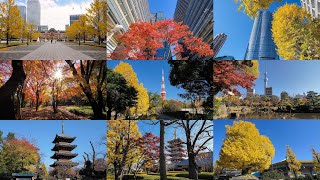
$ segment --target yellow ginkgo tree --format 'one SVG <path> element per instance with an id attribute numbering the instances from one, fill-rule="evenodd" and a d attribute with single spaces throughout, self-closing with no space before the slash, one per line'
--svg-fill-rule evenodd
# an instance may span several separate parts
<path id="1" fill-rule="evenodd" d="M 248 15 L 248 16 L 252 18 L 257 16 L 258 11 L 262 9 L 266 9 L 269 8 L 270 4 L 274 2 L 281 2 L 281 0 L 234 0 L 235 2 L 240 4 L 238 10 L 243 10 L 244 13 Z"/>
<path id="2" fill-rule="evenodd" d="M 262 171 L 268 169 L 271 164 L 273 158 L 275 154 L 275 150 L 273 145 L 268 136 L 260 135 L 259 131 L 252 122 L 239 121 L 235 121 L 232 126 L 226 126 L 226 138 L 223 142 L 223 145 L 220 152 L 219 157 L 218 165 L 225 168 L 233 168 L 241 170 L 243 175 L 247 174 L 254 171 Z"/>
<path id="3" fill-rule="evenodd" d="M 320 30 L 320 20 L 317 18 L 312 18 L 310 14 L 304 9 L 300 7 L 295 4 L 286 4 L 281 7 L 273 14 L 272 29 L 272 36 L 275 43 L 277 47 L 277 51 L 280 56 L 287 60 L 301 60 L 308 59 L 306 60 L 320 59 Z"/>

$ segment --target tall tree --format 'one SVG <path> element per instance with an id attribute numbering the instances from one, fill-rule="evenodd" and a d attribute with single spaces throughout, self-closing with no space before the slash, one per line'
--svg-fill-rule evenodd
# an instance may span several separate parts
<path id="1" fill-rule="evenodd" d="M 70 68 L 75 79 L 78 83 L 82 90 L 86 96 L 92 108 L 94 115 L 93 119 L 105 119 L 105 117 L 102 112 L 105 111 L 105 106 L 104 95 L 106 92 L 106 76 L 107 72 L 106 61 L 83 60 L 77 61 L 66 60 L 66 61 Z M 75 65 L 79 61 L 79 68 L 77 69 Z"/>
<path id="2" fill-rule="evenodd" d="M 196 157 L 202 152 L 203 152 L 208 149 L 208 146 L 211 142 L 213 145 L 213 124 L 212 120 L 181 120 L 177 122 L 184 130 L 186 137 L 187 152 L 188 156 L 189 174 L 189 179 L 193 179 L 197 180 L 198 178 L 198 165 L 196 162 Z"/>
<path id="3" fill-rule="evenodd" d="M 213 94 L 215 95 L 220 92 L 231 92 L 236 95 L 240 96 L 240 94 L 236 87 L 236 86 L 240 86 L 244 88 L 250 88 L 255 85 L 254 84 L 254 80 L 258 77 L 259 71 L 258 66 L 258 62 L 256 61 L 214 61 L 213 64 Z"/>
<path id="4" fill-rule="evenodd" d="M 111 121 L 111 115 L 114 110 L 115 114 L 114 119 L 117 119 L 119 113 L 124 113 L 126 109 L 135 106 L 137 102 L 136 102 L 138 94 L 137 90 L 133 87 L 129 85 L 128 84 L 126 80 L 121 74 L 117 73 L 110 69 L 107 69 L 107 119 Z"/>
<path id="5" fill-rule="evenodd" d="M 168 20 L 160 21 L 154 23 L 146 22 L 141 22 L 131 23 L 128 31 L 120 35 L 119 40 L 119 48 L 115 50 L 111 56 L 111 59 L 125 59 L 146 60 L 163 59 L 165 56 L 158 58 L 157 49 L 163 48 L 174 47 L 172 51 L 172 57 L 184 52 L 188 52 L 192 54 L 198 54 L 199 57 L 201 57 L 213 55 L 213 51 L 210 47 L 210 45 L 202 41 L 202 39 L 194 36 L 187 25 L 182 25 L 182 22 L 176 22 L 172 19 Z M 188 56 L 182 58 L 185 60 L 189 58 Z"/>
<path id="6" fill-rule="evenodd" d="M 129 164 L 129 165 L 137 161 L 136 157 L 140 155 L 140 150 L 137 146 L 137 141 L 141 138 L 141 134 L 138 128 L 137 121 L 131 120 L 109 120 L 107 128 L 107 153 L 108 155 L 107 162 L 113 164 L 114 168 L 114 180 L 118 180 L 122 179 L 124 167 Z"/>
<path id="7" fill-rule="evenodd" d="M 147 174 L 149 174 L 149 170 L 155 165 L 159 158 L 159 149 L 160 151 L 159 144 L 160 140 L 158 136 L 156 136 L 151 132 L 147 132 L 142 138 L 138 139 L 137 146 L 141 147 L 140 148 L 140 152 L 141 152 L 138 159 L 137 164 L 136 170 L 134 174 L 136 175 L 140 170 L 143 167 L 141 166 L 145 166 L 147 171 Z"/>
<path id="8" fill-rule="evenodd" d="M 275 153 L 275 150 L 273 145 L 269 138 L 260 134 L 258 130 L 253 123 L 241 121 L 235 121 L 232 126 L 226 126 L 226 137 L 223 142 L 223 145 L 220 151 L 218 165 L 227 168 L 234 168 L 242 170 L 242 174 L 244 175 L 254 170 L 262 171 L 268 169 L 272 162 L 272 159 Z M 236 159 L 238 161 L 233 161 Z"/>
<path id="9" fill-rule="evenodd" d="M 1 151 L 0 152 L 0 156 L 2 160 L 4 162 L 6 173 L 17 173 L 27 171 L 35 172 L 35 166 L 39 164 L 40 156 L 38 150 L 39 150 L 36 146 L 31 143 L 26 139 L 10 139 L 12 140 L 7 140 L 3 143 L 4 145 Z"/>
<path id="10" fill-rule="evenodd" d="M 136 102 L 137 102 L 135 106 L 134 107 L 130 109 L 130 113 L 135 115 L 135 116 L 146 114 L 149 107 L 149 96 L 147 91 L 148 90 L 144 88 L 142 83 L 139 84 L 139 82 L 137 76 L 132 67 L 130 64 L 122 62 L 120 62 L 114 69 L 114 71 L 120 74 L 125 78 L 129 85 L 133 87 L 137 90 L 138 94 Z"/>
<path id="11" fill-rule="evenodd" d="M 294 175 L 296 180 L 298 177 L 298 176 L 301 172 L 300 173 L 301 166 L 301 162 L 297 160 L 295 155 L 288 145 L 287 144 L 286 151 L 286 160 L 288 164 L 288 167 L 291 173 L 292 172 Z"/>
<path id="12" fill-rule="evenodd" d="M 107 20 L 107 2 L 104 0 L 95 0 L 90 4 L 90 8 L 86 10 L 89 12 L 86 15 L 86 17 L 88 21 L 89 27 L 93 33 L 95 35 L 98 37 L 99 45 L 102 43 L 102 39 L 106 36 Z"/>
<path id="13" fill-rule="evenodd" d="M 160 105 L 162 100 L 161 101 L 161 97 L 160 94 L 153 92 L 148 92 L 149 98 L 149 106 L 148 113 L 151 114 L 155 114 L 157 113 L 157 109 Z"/>
<path id="14" fill-rule="evenodd" d="M 205 61 L 199 59 L 195 60 L 189 60 L 188 62 L 184 61 L 169 61 L 171 68 L 169 77 L 171 85 L 176 86 L 179 88 L 182 88 L 187 92 L 179 95 L 187 100 L 192 101 L 192 104 L 196 104 L 198 102 L 202 102 L 201 105 L 204 109 L 205 114 L 207 119 L 212 119 L 213 105 L 213 77 L 212 70 L 213 66 L 212 61 Z M 195 109 L 198 110 L 196 106 L 194 106 Z M 188 76 L 185 75 L 188 74 Z"/>
<path id="15" fill-rule="evenodd" d="M 21 102 L 18 101 L 15 106 L 15 103 L 18 99 L 14 97 L 21 97 L 21 90 L 23 86 L 26 75 L 23 68 L 23 61 L 19 60 L 12 60 L 11 65 L 12 63 L 12 74 L 8 81 L 0 88 L 0 108 L 1 112 L 0 115 L 0 119 L 16 119 L 20 117 L 20 113 L 19 115 L 20 110 Z"/>
<path id="16" fill-rule="evenodd" d="M 0 25 L 1 29 L 4 29 L 4 31 L 6 38 L 6 42 L 7 46 L 9 44 L 9 40 L 13 37 L 20 37 L 22 26 L 22 18 L 20 15 L 20 10 L 19 10 L 17 5 L 14 0 L 8 0 L 0 3 L 0 21 L 1 21 Z"/>
<path id="17" fill-rule="evenodd" d="M 277 51 L 280 56 L 287 60 L 292 60 L 299 59 L 303 60 L 305 59 L 309 60 L 320 59 L 320 49 L 319 45 L 320 41 L 320 31 L 319 33 L 320 25 L 320 20 L 317 18 L 312 18 L 304 8 L 300 7 L 295 4 L 285 4 L 276 11 L 273 16 L 272 27 L 272 36 L 275 43 L 278 48 Z"/>

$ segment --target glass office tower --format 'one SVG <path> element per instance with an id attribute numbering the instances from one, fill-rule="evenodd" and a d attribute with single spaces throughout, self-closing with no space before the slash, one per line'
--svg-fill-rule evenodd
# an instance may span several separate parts
<path id="1" fill-rule="evenodd" d="M 259 11 L 258 16 L 255 18 L 253 27 L 248 45 L 245 56 L 244 60 L 278 60 L 279 58 L 276 51 L 276 46 L 272 38 L 271 26 L 272 18 L 272 13 L 269 11 Z"/>

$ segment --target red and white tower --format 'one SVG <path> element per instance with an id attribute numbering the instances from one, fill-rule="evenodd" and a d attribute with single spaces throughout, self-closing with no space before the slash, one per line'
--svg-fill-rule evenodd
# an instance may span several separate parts
<path id="1" fill-rule="evenodd" d="M 164 80 L 164 71 L 162 68 L 162 77 L 161 92 L 161 96 L 163 101 L 167 100 L 166 99 L 165 83 Z"/>

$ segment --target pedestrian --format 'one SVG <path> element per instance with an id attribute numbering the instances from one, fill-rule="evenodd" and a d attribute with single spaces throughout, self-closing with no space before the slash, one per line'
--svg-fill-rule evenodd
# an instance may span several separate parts
<path id="1" fill-rule="evenodd" d="M 51 45 L 53 41 L 53 40 L 52 38 L 51 41 Z"/>

